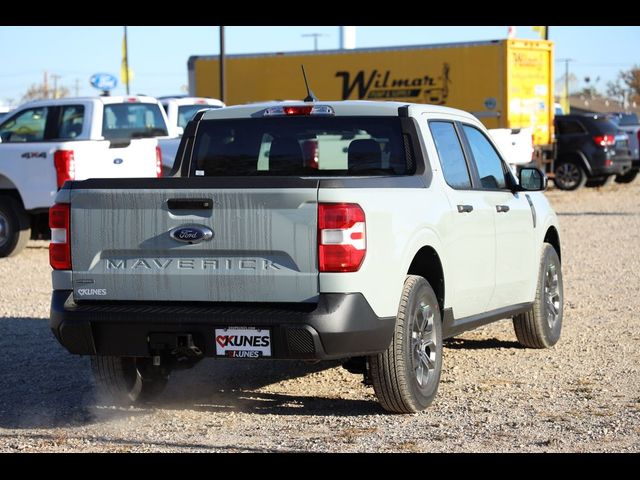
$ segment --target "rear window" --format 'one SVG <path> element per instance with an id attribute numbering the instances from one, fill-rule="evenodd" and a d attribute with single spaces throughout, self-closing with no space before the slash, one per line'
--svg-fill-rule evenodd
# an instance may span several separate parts
<path id="1" fill-rule="evenodd" d="M 184 105 L 178 107 L 178 117 L 177 126 L 185 128 L 187 124 L 193 117 L 197 112 L 203 109 L 216 108 L 220 107 L 203 104 L 198 104 L 196 105 Z"/>
<path id="2" fill-rule="evenodd" d="M 190 176 L 235 176 L 258 175 L 312 176 L 391 175 L 402 175 L 414 173 L 408 169 L 403 136 L 399 117 L 350 117 L 285 117 L 209 120 L 200 123 L 195 145 L 195 164 Z"/>
<path id="3" fill-rule="evenodd" d="M 167 128 L 160 109 L 160 105 L 145 103 L 119 103 L 105 105 L 104 110 L 103 126 L 102 133 L 105 139 L 140 138 L 163 136 L 168 136 Z"/>
<path id="4" fill-rule="evenodd" d="M 587 117 L 587 121 L 586 123 L 591 133 L 596 134 L 615 134 L 619 129 L 617 125 L 606 117 Z"/>

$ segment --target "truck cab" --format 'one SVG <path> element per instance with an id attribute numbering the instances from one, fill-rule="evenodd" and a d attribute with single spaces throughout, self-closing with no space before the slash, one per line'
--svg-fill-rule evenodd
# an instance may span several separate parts
<path id="1" fill-rule="evenodd" d="M 167 136 L 166 119 L 157 101 L 151 97 L 137 96 L 118 97 L 114 96 L 39 100 L 24 104 L 9 114 L 0 125 L 0 257 L 18 253 L 29 238 L 48 238 L 47 214 L 57 192 L 67 180 L 80 180 L 88 178 L 149 177 L 155 178 L 161 175 L 161 154 L 156 136 Z"/>

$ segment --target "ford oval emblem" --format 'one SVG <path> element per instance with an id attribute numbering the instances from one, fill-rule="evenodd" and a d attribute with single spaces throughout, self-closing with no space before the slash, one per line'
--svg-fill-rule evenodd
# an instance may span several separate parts
<path id="1" fill-rule="evenodd" d="M 118 165 L 123 163 L 123 159 L 119 158 L 117 158 L 113 160 L 113 163 Z"/>
<path id="2" fill-rule="evenodd" d="M 117 78 L 111 74 L 105 73 L 98 73 L 91 76 L 90 81 L 91 85 L 95 88 L 104 91 L 108 91 L 114 89 L 117 85 Z"/>
<path id="3" fill-rule="evenodd" d="M 172 239 L 182 242 L 192 244 L 198 243 L 213 238 L 213 232 L 210 228 L 203 226 L 183 226 L 172 229 L 169 233 Z"/>

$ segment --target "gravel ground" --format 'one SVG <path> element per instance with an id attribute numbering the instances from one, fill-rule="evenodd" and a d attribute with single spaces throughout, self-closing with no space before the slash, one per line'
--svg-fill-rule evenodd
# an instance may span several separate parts
<path id="1" fill-rule="evenodd" d="M 96 395 L 91 378 L 88 358 L 69 355 L 51 335 L 47 322 L 51 285 L 46 242 L 32 242 L 18 258 L 0 259 L 0 452 L 143 452 L 240 451 L 401 452 L 464 451 L 487 452 L 640 452 L 640 253 L 640 182 L 570 192 L 550 191 L 546 192 L 561 219 L 565 289 L 564 328 L 560 342 L 549 350 L 528 350 L 517 345 L 510 321 L 502 321 L 445 342 L 443 375 L 437 399 L 427 411 L 413 415 L 390 415 L 381 411 L 370 388 L 362 385 L 360 376 L 350 374 L 336 364 L 313 364 L 279 361 L 265 362 L 205 360 L 192 370 L 175 372 L 164 395 L 156 403 L 134 408 L 118 408 Z"/>

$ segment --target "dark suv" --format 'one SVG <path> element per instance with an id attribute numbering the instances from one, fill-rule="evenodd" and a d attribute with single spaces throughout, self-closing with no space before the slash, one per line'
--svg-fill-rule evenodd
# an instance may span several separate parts
<path id="1" fill-rule="evenodd" d="M 556 116 L 554 121 L 557 140 L 554 183 L 561 190 L 574 190 L 585 185 L 594 187 L 604 185 L 616 175 L 624 175 L 631 167 L 631 155 L 628 136 L 604 115 L 578 115 L 577 114 Z"/>

